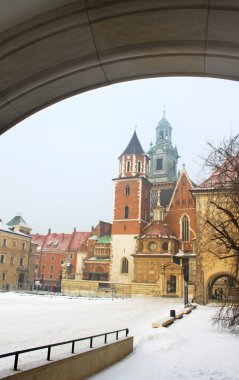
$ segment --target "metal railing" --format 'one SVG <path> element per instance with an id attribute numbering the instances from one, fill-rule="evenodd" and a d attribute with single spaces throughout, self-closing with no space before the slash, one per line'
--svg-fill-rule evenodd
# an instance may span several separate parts
<path id="1" fill-rule="evenodd" d="M 115 334 L 116 334 L 116 340 L 120 339 L 119 338 L 119 333 L 125 331 L 127 337 L 129 333 L 129 329 L 125 327 L 125 329 L 118 330 L 105 333 L 87 337 L 56 343 L 37 347 L 12 352 L 0 355 L 0 359 L 3 358 L 11 356 L 15 356 L 13 370 L 17 371 L 18 369 L 18 363 L 19 355 L 25 353 L 39 350 L 43 349 L 47 349 L 47 361 L 51 361 L 51 351 L 52 347 L 60 346 L 63 345 L 67 344 L 71 344 L 71 354 L 75 354 L 75 343 L 81 341 L 89 340 L 90 342 L 90 348 L 93 348 L 93 339 L 96 338 L 103 336 L 104 338 L 104 344 L 108 343 L 107 342 L 108 335 Z"/>

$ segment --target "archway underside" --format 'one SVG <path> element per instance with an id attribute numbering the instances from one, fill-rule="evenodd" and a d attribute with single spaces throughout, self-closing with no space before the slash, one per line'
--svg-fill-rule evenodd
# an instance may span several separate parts
<path id="1" fill-rule="evenodd" d="M 233 274 L 227 272 L 223 273 L 224 272 L 220 273 L 214 274 L 208 282 L 207 289 L 208 298 L 207 301 L 214 299 L 215 300 L 220 300 L 220 301 L 228 299 L 228 295 L 232 294 L 234 290 L 239 288 L 239 283 L 237 279 Z"/>
<path id="2" fill-rule="evenodd" d="M 29 0 L 11 0 L 1 7 L 3 22 L 0 31 L 0 77 L 1 83 L 0 106 L 0 134 L 33 113 L 67 97 L 110 84 L 136 79 L 166 76 L 191 76 L 212 77 L 239 80 L 239 6 L 233 0 L 174 0 L 170 1 L 162 0 L 107 0 L 79 0 L 75 1 L 67 0 L 44 0 L 29 11 Z"/>

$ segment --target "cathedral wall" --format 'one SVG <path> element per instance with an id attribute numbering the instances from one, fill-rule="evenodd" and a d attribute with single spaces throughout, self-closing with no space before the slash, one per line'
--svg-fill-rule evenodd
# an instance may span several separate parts
<path id="1" fill-rule="evenodd" d="M 129 206 L 129 218 L 127 219 L 138 219 L 139 217 L 139 207 L 138 209 L 140 196 L 139 191 L 139 182 L 141 181 L 126 179 L 124 180 L 116 181 L 115 186 L 115 201 L 114 216 L 114 220 L 120 220 L 124 219 L 124 212 L 125 206 Z M 130 194 L 126 196 L 126 188 L 127 184 L 130 188 Z M 113 227 L 113 231 L 112 231 L 114 234 L 114 224 Z"/>
<path id="2" fill-rule="evenodd" d="M 189 232 L 190 234 L 189 238 L 190 240 L 186 242 L 182 242 L 183 246 L 183 250 L 187 252 L 192 251 L 193 247 L 192 245 L 192 241 L 196 236 L 196 210 L 194 209 L 190 209 L 184 208 L 186 209 L 170 209 L 165 218 L 165 220 L 170 226 L 172 230 L 173 235 L 178 239 L 180 240 L 182 239 L 181 232 L 181 220 L 182 216 L 186 214 L 188 217 L 190 221 L 190 228 Z"/>
<path id="3" fill-rule="evenodd" d="M 195 201 L 190 191 L 192 188 L 186 174 L 182 173 L 173 195 L 170 205 L 170 207 L 166 215 L 165 220 L 170 226 L 175 237 L 176 237 L 180 240 L 182 239 L 181 224 L 181 219 L 183 215 L 187 215 L 189 219 L 190 223 L 189 237 L 189 241 L 181 243 L 184 245 L 181 248 L 185 251 L 192 251 L 192 241 L 196 236 L 196 206 Z"/>
<path id="4" fill-rule="evenodd" d="M 112 261 L 110 273 L 110 281 L 127 283 L 133 280 L 134 272 L 134 261 L 132 256 L 135 252 L 136 248 L 136 238 L 135 240 L 136 235 L 126 235 L 112 235 L 112 251 L 111 249 L 112 258 L 111 256 Z M 122 273 L 122 262 L 125 257 L 128 261 L 128 273 Z"/>

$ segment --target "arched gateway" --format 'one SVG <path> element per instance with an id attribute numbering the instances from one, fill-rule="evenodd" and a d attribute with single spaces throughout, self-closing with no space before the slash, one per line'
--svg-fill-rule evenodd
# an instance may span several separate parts
<path id="1" fill-rule="evenodd" d="M 230 300 L 234 296 L 236 292 L 239 292 L 239 281 L 231 274 L 233 273 L 225 272 L 219 272 L 221 273 L 216 273 L 211 276 L 207 282 L 205 292 L 206 290 L 206 300 L 207 302 L 216 301 L 223 301 Z"/>
<path id="2" fill-rule="evenodd" d="M 0 80 L 1 84 L 0 107 L 0 134 L 33 113 L 67 97 L 92 89 L 119 82 L 142 78 L 165 76 L 203 76 L 239 80 L 239 3 L 235 1 L 175 0 L 170 1 L 140 0 L 44 0 L 40 1 L 18 0 L 10 0 L 1 3 L 0 28 Z"/>

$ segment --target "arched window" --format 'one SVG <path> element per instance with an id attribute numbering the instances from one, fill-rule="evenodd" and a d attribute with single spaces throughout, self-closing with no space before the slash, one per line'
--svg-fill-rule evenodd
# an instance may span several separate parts
<path id="1" fill-rule="evenodd" d="M 126 185 L 125 192 L 125 194 L 127 197 L 130 193 L 130 189 L 129 185 Z"/>
<path id="2" fill-rule="evenodd" d="M 141 161 L 138 161 L 137 168 L 137 172 L 141 172 Z"/>
<path id="3" fill-rule="evenodd" d="M 130 172 L 130 161 L 127 161 L 126 167 L 126 171 L 129 172 Z"/>
<path id="4" fill-rule="evenodd" d="M 122 265 L 121 272 L 124 273 L 128 273 L 128 268 L 129 264 L 127 259 L 125 258 L 124 257 L 122 261 Z"/>
<path id="5" fill-rule="evenodd" d="M 129 207 L 127 206 L 125 206 L 124 214 L 124 218 L 127 219 L 128 219 L 129 213 Z"/>
<path id="6" fill-rule="evenodd" d="M 189 220 L 187 216 L 185 215 L 184 215 L 181 221 L 182 240 L 183 241 L 189 241 Z"/>

